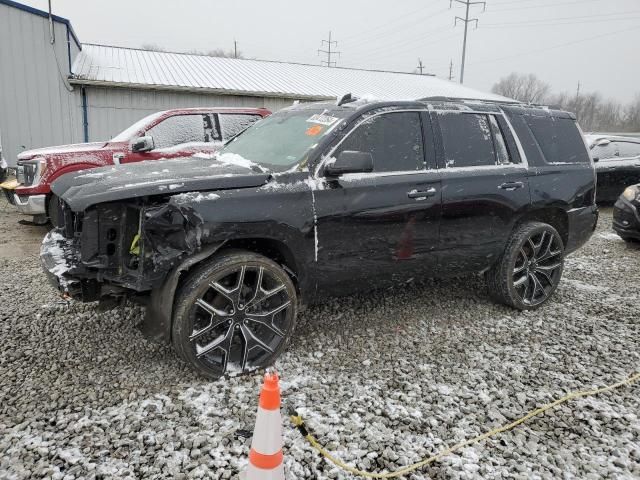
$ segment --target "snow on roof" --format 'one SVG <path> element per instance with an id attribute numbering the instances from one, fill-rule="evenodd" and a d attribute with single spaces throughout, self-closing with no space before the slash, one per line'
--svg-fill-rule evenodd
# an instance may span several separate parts
<path id="1" fill-rule="evenodd" d="M 308 100 L 333 99 L 346 93 L 384 100 L 412 100 L 436 96 L 482 100 L 511 101 L 505 97 L 472 89 L 453 82 L 426 75 L 335 67 L 331 68 L 322 66 L 271 61 L 224 58 L 192 54 L 161 52 L 119 47 L 89 44 L 84 44 L 73 65 L 71 83 L 209 92 L 223 94 L 277 97 Z"/>

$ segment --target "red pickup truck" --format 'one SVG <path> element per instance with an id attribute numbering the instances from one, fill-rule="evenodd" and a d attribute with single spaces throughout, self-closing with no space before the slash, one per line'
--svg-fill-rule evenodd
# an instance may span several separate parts
<path id="1" fill-rule="evenodd" d="M 50 184 L 63 174 L 83 169 L 134 162 L 190 156 L 198 152 L 213 152 L 221 147 L 225 141 L 241 132 L 256 121 L 271 114 L 270 110 L 249 108 L 189 108 L 164 111 L 152 114 L 140 120 L 107 142 L 86 143 L 36 149 L 22 152 L 18 156 L 16 178 L 0 184 L 9 202 L 24 214 L 34 216 L 34 223 L 47 223 L 49 206 L 51 200 Z"/>

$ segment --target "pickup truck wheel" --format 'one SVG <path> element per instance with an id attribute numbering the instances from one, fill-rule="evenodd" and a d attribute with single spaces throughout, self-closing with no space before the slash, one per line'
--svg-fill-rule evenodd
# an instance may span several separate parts
<path id="1" fill-rule="evenodd" d="M 174 347 L 180 356 L 208 378 L 218 378 L 226 374 L 245 372 L 272 364 L 286 347 L 293 333 L 297 312 L 297 297 L 295 288 L 288 274 L 276 263 L 266 257 L 247 251 L 230 251 L 221 253 L 189 275 L 176 296 L 172 330 L 172 340 Z"/>
<path id="2" fill-rule="evenodd" d="M 59 204 L 58 197 L 53 193 L 48 197 L 47 204 L 47 211 L 49 220 L 53 228 L 61 227 L 61 224 L 59 212 Z"/>
<path id="3" fill-rule="evenodd" d="M 490 293 L 497 301 L 521 310 L 537 308 L 546 302 L 557 288 L 562 275 L 564 263 L 564 244 L 558 232 L 550 225 L 539 222 L 531 222 L 520 225 L 514 232 L 508 242 L 502 257 L 485 275 Z"/>

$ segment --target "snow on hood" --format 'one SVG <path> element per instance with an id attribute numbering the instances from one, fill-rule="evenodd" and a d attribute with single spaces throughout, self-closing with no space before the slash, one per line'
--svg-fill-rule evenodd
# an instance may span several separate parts
<path id="1" fill-rule="evenodd" d="M 79 152 L 94 151 L 103 148 L 107 145 L 107 142 L 94 142 L 92 143 L 85 143 L 56 146 L 42 148 L 23 151 L 17 156 L 18 160 L 25 160 L 33 158 L 37 156 L 42 156 L 55 155 Z"/>
<path id="2" fill-rule="evenodd" d="M 228 161 L 224 162 L 205 154 L 199 154 L 191 157 L 166 160 L 157 160 L 97 168 L 86 171 L 73 172 L 62 176 L 52 184 L 52 191 L 67 202 L 74 211 L 82 211 L 94 204 L 129 199 L 138 197 L 191 192 L 205 192 L 217 190 L 263 186 L 272 177 L 268 172 L 258 171 L 255 165 Z"/>
<path id="3" fill-rule="evenodd" d="M 234 165 L 264 172 L 268 170 L 256 163 L 243 157 L 239 154 L 227 152 L 228 153 L 219 153 L 214 156 L 215 159 L 224 164 L 230 165 Z"/>

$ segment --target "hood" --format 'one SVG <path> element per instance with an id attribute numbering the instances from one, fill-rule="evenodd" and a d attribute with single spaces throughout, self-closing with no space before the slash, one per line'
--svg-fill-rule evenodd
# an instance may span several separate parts
<path id="1" fill-rule="evenodd" d="M 18 160 L 27 160 L 39 156 L 46 156 L 92 151 L 98 150 L 104 148 L 107 144 L 107 142 L 94 142 L 92 143 L 85 143 L 64 145 L 28 150 L 22 152 L 17 156 Z"/>
<path id="2" fill-rule="evenodd" d="M 222 157 L 213 158 L 204 156 L 191 157 L 167 160 L 158 160 L 104 167 L 88 170 L 82 170 L 64 175 L 53 183 L 51 189 L 69 205 L 73 211 L 82 211 L 95 204 L 128 199 L 145 196 L 163 195 L 177 193 L 263 186 L 272 176 L 254 164 L 244 161 L 235 162 L 228 158 Z"/>

